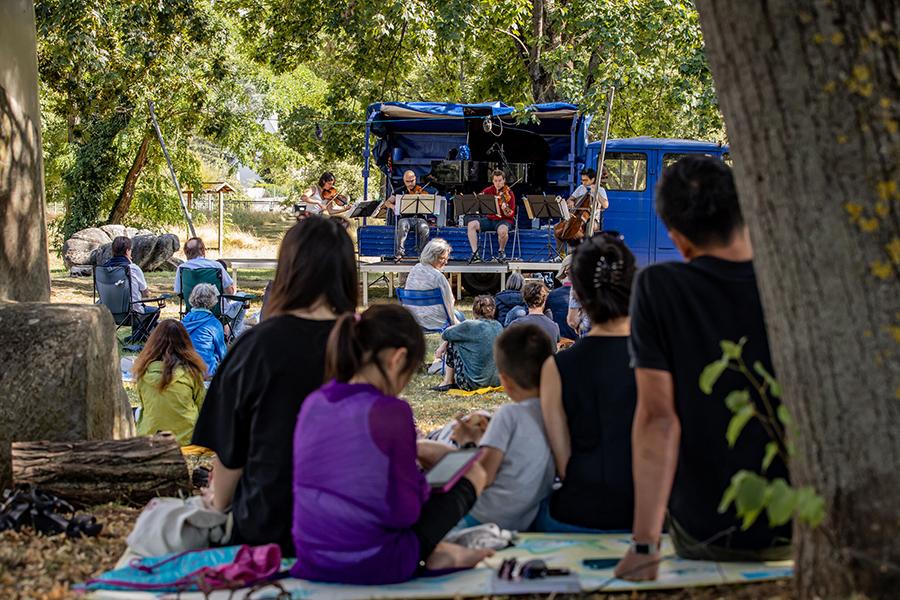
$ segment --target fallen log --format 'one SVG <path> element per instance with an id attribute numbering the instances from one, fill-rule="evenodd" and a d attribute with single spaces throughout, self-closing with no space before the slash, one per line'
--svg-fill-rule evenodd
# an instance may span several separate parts
<path id="1" fill-rule="evenodd" d="M 156 496 L 186 496 L 191 494 L 190 478 L 185 461 L 176 438 L 170 433 L 159 433 L 152 436 L 138 437 L 122 440 L 67 442 L 16 442 L 12 444 L 12 473 L 15 484 L 30 484 L 60 497 L 79 507 L 85 507 L 112 502 L 133 506 L 142 506 Z"/>

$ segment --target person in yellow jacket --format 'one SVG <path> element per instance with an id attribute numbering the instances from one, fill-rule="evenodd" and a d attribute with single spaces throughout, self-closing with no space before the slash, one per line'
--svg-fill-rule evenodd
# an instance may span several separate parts
<path id="1" fill-rule="evenodd" d="M 138 435 L 150 435 L 160 431 L 170 431 L 175 435 L 180 445 L 185 446 L 190 445 L 195 424 L 205 395 L 204 378 L 207 369 L 203 360 L 195 350 L 184 326 L 177 320 L 169 319 L 160 322 L 148 339 L 133 367 L 141 408 L 137 424 Z"/>

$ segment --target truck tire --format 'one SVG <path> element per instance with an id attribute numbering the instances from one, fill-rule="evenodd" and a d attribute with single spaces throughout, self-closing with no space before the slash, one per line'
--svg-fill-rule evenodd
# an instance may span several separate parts
<path id="1" fill-rule="evenodd" d="M 494 294 L 500 291 L 500 275 L 496 273 L 464 273 L 462 276 L 462 285 L 466 292 L 474 296 L 484 294 Z"/>

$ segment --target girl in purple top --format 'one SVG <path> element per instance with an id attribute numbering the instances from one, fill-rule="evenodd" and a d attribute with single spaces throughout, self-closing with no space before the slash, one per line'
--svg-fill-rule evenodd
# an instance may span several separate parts
<path id="1" fill-rule="evenodd" d="M 409 312 L 398 305 L 377 305 L 360 315 L 350 314 L 340 317 L 329 338 L 326 357 L 326 378 L 332 380 L 307 397 L 298 418 L 294 436 L 293 519 L 292 532 L 298 559 L 290 574 L 309 580 L 375 585 L 401 582 L 412 578 L 420 567 L 435 569 L 472 567 L 489 554 L 440 541 L 474 504 L 485 483 L 484 469 L 477 464 L 446 494 L 432 494 L 417 464 L 416 434 L 410 405 L 397 397 L 424 359 L 425 343 L 420 328 Z"/>

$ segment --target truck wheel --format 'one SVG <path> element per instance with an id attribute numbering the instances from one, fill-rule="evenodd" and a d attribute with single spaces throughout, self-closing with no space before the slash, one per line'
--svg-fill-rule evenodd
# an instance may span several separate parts
<path id="1" fill-rule="evenodd" d="M 496 273 L 464 273 L 462 276 L 462 285 L 465 290 L 473 296 L 483 294 L 494 294 L 500 291 L 500 275 Z"/>

